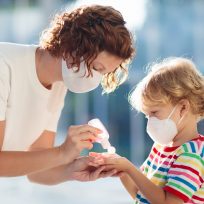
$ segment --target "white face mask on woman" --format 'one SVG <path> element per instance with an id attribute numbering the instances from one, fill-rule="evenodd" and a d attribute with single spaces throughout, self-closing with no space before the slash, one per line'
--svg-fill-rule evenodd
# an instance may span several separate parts
<path id="1" fill-rule="evenodd" d="M 80 63 L 79 71 L 78 72 L 74 72 L 78 69 L 78 67 L 68 68 L 66 63 L 63 59 L 62 62 L 62 75 L 65 86 L 72 92 L 77 93 L 83 93 L 88 92 L 97 88 L 101 82 L 102 76 L 100 73 L 92 69 L 92 76 L 87 77 L 87 67 L 84 61 Z"/>
<path id="2" fill-rule="evenodd" d="M 161 120 L 155 117 L 151 117 L 148 119 L 147 126 L 146 130 L 149 135 L 153 140 L 155 142 L 159 144 L 164 146 L 167 145 L 172 142 L 174 138 L 178 133 L 178 131 L 176 123 L 171 119 L 170 118 L 174 112 L 176 108 L 176 105 L 169 115 L 166 119 Z M 178 124 L 180 123 L 183 118 L 183 116 L 182 116 L 179 121 Z"/>

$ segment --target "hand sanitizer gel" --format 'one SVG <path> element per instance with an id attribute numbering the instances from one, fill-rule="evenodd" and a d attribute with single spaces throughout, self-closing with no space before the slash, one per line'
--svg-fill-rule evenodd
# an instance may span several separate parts
<path id="1" fill-rule="evenodd" d="M 98 118 L 96 118 L 91 120 L 87 123 L 90 125 L 97 128 L 101 129 L 103 131 L 100 135 L 99 133 L 100 139 L 98 139 L 98 141 L 95 142 L 101 143 L 102 147 L 105 149 L 107 149 L 108 153 L 113 154 L 116 152 L 115 148 L 112 146 L 111 145 L 109 141 L 109 134 L 105 127 L 102 123 Z"/>

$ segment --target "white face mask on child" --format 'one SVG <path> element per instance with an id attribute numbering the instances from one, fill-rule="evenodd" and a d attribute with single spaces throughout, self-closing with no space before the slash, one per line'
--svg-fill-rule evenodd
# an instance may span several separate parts
<path id="1" fill-rule="evenodd" d="M 167 145 L 171 142 L 172 142 L 175 136 L 177 135 L 178 131 L 177 127 L 175 122 L 171 119 L 170 118 L 174 112 L 176 108 L 176 105 L 169 115 L 166 119 L 161 120 L 155 117 L 151 117 L 148 119 L 147 126 L 146 130 L 149 135 L 153 140 L 155 142 L 161 145 Z M 178 124 L 180 123 L 183 118 L 183 116 L 182 116 L 179 121 Z"/>
<path id="2" fill-rule="evenodd" d="M 65 61 L 63 59 L 62 62 L 62 75 L 65 86 L 72 92 L 77 93 L 83 93 L 88 92 L 98 87 L 101 81 L 102 77 L 102 75 L 98 72 L 94 70 L 92 70 L 92 76 L 86 77 L 87 67 L 84 61 L 80 63 L 79 71 L 78 72 L 74 72 L 79 68 L 75 67 L 71 68 L 67 68 L 67 65 Z"/>

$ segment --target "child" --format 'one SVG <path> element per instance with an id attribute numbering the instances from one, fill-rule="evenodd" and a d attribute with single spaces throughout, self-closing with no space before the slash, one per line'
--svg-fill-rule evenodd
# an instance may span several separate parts
<path id="1" fill-rule="evenodd" d="M 154 204 L 177 204 L 186 203 L 190 204 L 197 203 L 204 203 L 204 186 L 203 182 L 204 176 L 204 137 L 197 132 L 197 123 L 204 115 L 204 78 L 199 72 L 190 60 L 182 58 L 167 59 L 160 63 L 152 66 L 150 71 L 146 77 L 139 83 L 130 95 L 130 102 L 135 109 L 144 113 L 148 120 L 147 125 L 147 131 L 149 135 L 155 142 L 148 157 L 141 168 L 142 173 L 129 161 L 125 158 L 115 155 L 109 156 L 102 154 L 93 153 L 90 155 L 95 157 L 95 162 L 90 164 L 102 163 L 106 168 L 106 170 L 115 169 L 120 173 L 120 177 L 123 184 L 132 197 L 136 199 L 136 203 L 145 204 L 149 203 Z"/>

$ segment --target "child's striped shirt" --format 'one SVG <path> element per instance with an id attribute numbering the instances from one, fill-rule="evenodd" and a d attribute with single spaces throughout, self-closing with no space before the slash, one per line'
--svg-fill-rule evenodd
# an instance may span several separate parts
<path id="1" fill-rule="evenodd" d="M 204 186 L 203 182 L 204 178 L 204 136 L 199 135 L 199 137 L 188 142 L 178 147 L 164 147 L 157 144 L 154 144 L 150 153 L 148 157 L 142 166 L 142 170 L 145 175 L 154 183 L 162 188 L 166 191 L 173 194 L 181 199 L 186 203 L 191 204 L 204 204 Z M 136 196 L 136 204 L 145 204 L 149 203 L 145 197 L 139 191 Z"/>

